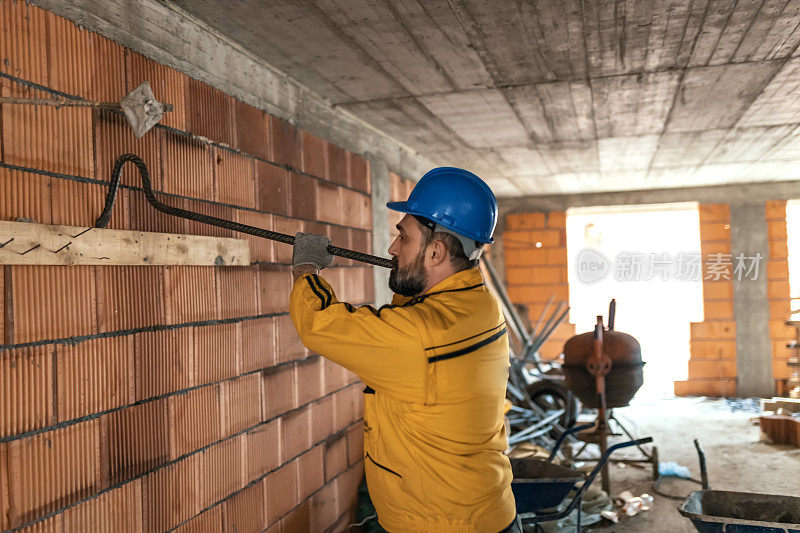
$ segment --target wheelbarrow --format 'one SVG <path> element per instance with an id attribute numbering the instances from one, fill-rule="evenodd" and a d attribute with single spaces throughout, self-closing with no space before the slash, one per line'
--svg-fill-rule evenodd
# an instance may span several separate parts
<path id="1" fill-rule="evenodd" d="M 542 530 L 538 524 L 562 519 L 570 515 L 580 504 L 585 493 L 612 454 L 620 449 L 652 442 L 650 437 L 614 444 L 600 457 L 594 469 L 585 479 L 573 498 L 563 510 L 555 512 L 547 512 L 562 503 L 569 493 L 584 476 L 579 472 L 550 462 L 557 451 L 557 446 L 548 460 L 522 459 L 512 460 L 512 469 L 514 476 L 512 487 L 516 502 L 518 514 L 524 525 L 534 525 L 534 531 Z M 581 524 L 579 511 L 575 530 L 580 532 Z M 581 427 L 572 429 L 578 431 L 585 428 Z M 558 447 L 566 436 L 565 434 L 558 444 Z"/>
<path id="2" fill-rule="evenodd" d="M 694 491 L 679 509 L 680 514 L 691 520 L 698 532 L 703 533 L 800 533 L 800 498 L 798 497 L 711 490 Z"/>

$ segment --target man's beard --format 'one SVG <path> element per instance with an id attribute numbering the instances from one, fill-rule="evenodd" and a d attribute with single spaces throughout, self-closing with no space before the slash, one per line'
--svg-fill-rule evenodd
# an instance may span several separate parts
<path id="1" fill-rule="evenodd" d="M 392 258 L 393 266 L 390 273 L 389 282 L 389 286 L 392 291 L 406 297 L 412 297 L 422 293 L 427 285 L 427 273 L 424 267 L 424 250 L 417 257 L 412 264 L 399 269 L 397 257 Z"/>

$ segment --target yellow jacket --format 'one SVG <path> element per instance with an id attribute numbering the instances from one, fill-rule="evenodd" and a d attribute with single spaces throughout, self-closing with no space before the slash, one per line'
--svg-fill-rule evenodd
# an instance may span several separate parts
<path id="1" fill-rule="evenodd" d="M 509 461 L 502 453 L 507 446 L 503 423 L 503 410 L 509 363 L 508 341 L 504 319 L 498 303 L 483 282 L 480 270 L 475 268 L 452 275 L 421 296 L 409 299 L 396 295 L 393 304 L 376 309 L 369 306 L 357 307 L 338 301 L 330 285 L 321 276 L 307 275 L 296 280 L 290 298 L 290 314 L 303 343 L 310 349 L 356 373 L 365 384 L 364 432 L 365 468 L 369 491 L 382 526 L 389 531 L 440 532 L 498 532 L 510 524 L 515 516 L 515 503 L 510 487 L 512 476 Z"/>

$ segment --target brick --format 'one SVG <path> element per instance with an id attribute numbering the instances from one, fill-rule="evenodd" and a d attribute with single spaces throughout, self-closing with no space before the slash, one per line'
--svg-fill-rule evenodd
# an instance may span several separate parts
<path id="1" fill-rule="evenodd" d="M 289 171 L 270 163 L 261 161 L 256 161 L 256 179 L 257 205 L 258 209 L 281 215 L 288 216 L 291 211 L 289 189 Z"/>
<path id="2" fill-rule="evenodd" d="M 227 393 L 226 427 L 225 434 L 230 435 L 234 434 L 256 425 L 262 420 L 261 379 L 261 374 L 249 374 L 234 380 L 223 383 Z"/>
<path id="3" fill-rule="evenodd" d="M 735 339 L 736 335 L 736 325 L 735 321 L 718 321 L 716 322 L 704 322 L 690 323 L 690 329 L 692 340 L 729 339 Z"/>
<path id="4" fill-rule="evenodd" d="M 767 226 L 769 239 L 782 240 L 787 239 L 787 224 L 785 220 L 772 220 L 767 222 Z"/>
<path id="5" fill-rule="evenodd" d="M 87 497 L 98 491 L 100 483 L 99 447 L 100 443 L 100 424 L 96 419 L 56 430 L 10 442 L 7 449 L 10 513 L 10 525 L 15 527 Z"/>
<path id="6" fill-rule="evenodd" d="M 192 385 L 193 374 L 192 353 L 192 331 L 189 327 L 181 329 L 140 333 L 134 337 L 135 387 L 136 399 L 140 400 L 183 389 Z"/>
<path id="7" fill-rule="evenodd" d="M 551 284 L 566 284 L 567 280 L 567 272 L 565 268 L 557 267 L 534 267 L 530 268 L 508 267 L 506 271 L 506 278 L 509 285 L 528 285 Z"/>
<path id="8" fill-rule="evenodd" d="M 723 378 L 736 378 L 736 360 L 715 360 L 711 361 L 705 360 L 698 360 L 693 358 L 689 360 L 689 378 L 714 378 L 718 379 Z"/>
<path id="9" fill-rule="evenodd" d="M 183 394 L 168 397 L 168 413 L 170 433 L 170 457 L 174 459 L 217 441 L 224 436 L 221 413 L 221 389 L 218 385 L 198 388 Z"/>
<path id="10" fill-rule="evenodd" d="M 315 356 L 306 360 L 300 361 L 296 365 L 296 386 L 298 401 L 298 405 L 304 405 L 320 397 L 322 393 L 322 370 L 321 357 Z"/>
<path id="11" fill-rule="evenodd" d="M 338 493 L 336 483 L 336 479 L 325 486 L 318 492 L 312 496 L 310 502 L 311 506 L 310 513 L 310 531 L 325 531 L 335 523 L 339 515 L 338 508 Z"/>
<path id="12" fill-rule="evenodd" d="M 504 252 L 507 267 L 516 266 L 532 267 L 535 266 L 544 266 L 548 265 L 548 255 L 551 250 L 537 249 L 505 249 Z"/>
<path id="13" fill-rule="evenodd" d="M 98 327 L 101 332 L 115 331 L 162 324 L 165 322 L 165 310 L 161 294 L 163 294 L 163 269 L 156 267 L 124 266 L 109 266 L 96 269 Z"/>
<path id="14" fill-rule="evenodd" d="M 565 230 L 547 229 L 515 232 L 507 231 L 503 234 L 503 242 L 504 246 L 510 249 L 521 247 L 522 248 L 564 248 L 566 245 L 566 239 Z"/>
<path id="15" fill-rule="evenodd" d="M 97 101 L 112 101 L 119 100 L 122 95 L 126 94 L 125 77 L 126 66 L 125 61 L 125 49 L 115 42 L 95 33 L 91 33 L 90 38 L 94 48 L 94 62 L 93 69 L 94 75 L 90 81 L 90 88 L 87 99 Z"/>
<path id="16" fill-rule="evenodd" d="M 796 355 L 796 351 L 792 348 L 787 347 L 787 341 L 783 340 L 778 341 L 772 340 L 772 358 L 777 359 L 784 360 L 791 356 Z"/>
<path id="17" fill-rule="evenodd" d="M 357 491 L 362 482 L 364 477 L 363 462 L 360 461 L 351 467 L 337 479 L 337 496 L 340 512 L 350 509 L 355 507 L 358 501 Z"/>
<path id="18" fill-rule="evenodd" d="M 768 242 L 769 252 L 769 259 L 784 259 L 788 257 L 788 251 L 787 242 L 784 240 L 771 240 Z"/>
<path id="19" fill-rule="evenodd" d="M 236 121 L 235 119 L 236 129 L 237 148 L 246 153 L 262 159 L 269 159 L 270 155 L 269 123 L 268 116 L 265 112 L 243 102 L 236 101 L 235 105 Z"/>
<path id="20" fill-rule="evenodd" d="M 288 513 L 281 521 L 281 528 L 284 533 L 304 533 L 310 531 L 311 518 L 310 514 L 311 508 L 311 503 L 308 501 L 302 503 L 297 507 Z"/>
<path id="21" fill-rule="evenodd" d="M 224 509 L 223 505 L 218 505 L 196 516 L 174 530 L 177 533 L 222 533 L 223 529 L 223 514 Z"/>
<path id="22" fill-rule="evenodd" d="M 790 378 L 795 368 L 787 365 L 788 359 L 773 359 L 772 364 L 772 372 L 773 378 L 778 379 L 783 379 Z M 775 354 L 773 351 L 773 358 Z"/>
<path id="23" fill-rule="evenodd" d="M 50 224 L 52 215 L 51 198 L 50 192 L 52 179 L 47 177 L 4 168 L 0 168 L 0 219 L 13 221 L 22 218 L 45 224 Z"/>
<path id="24" fill-rule="evenodd" d="M 265 478 L 266 490 L 266 502 L 267 518 L 266 523 L 270 524 L 285 514 L 297 505 L 297 492 L 295 488 L 297 485 L 297 459 L 273 472 Z"/>
<path id="25" fill-rule="evenodd" d="M 328 154 L 326 171 L 324 177 L 328 180 L 339 185 L 348 185 L 348 177 L 347 170 L 348 161 L 347 152 L 343 149 L 328 142 L 327 147 Z"/>
<path id="26" fill-rule="evenodd" d="M 226 531 L 241 533 L 257 533 L 263 531 L 265 524 L 266 516 L 264 496 L 264 482 L 262 481 L 241 491 L 226 502 Z"/>
<path id="27" fill-rule="evenodd" d="M 370 173 L 369 164 L 365 158 L 353 153 L 348 153 L 348 160 L 349 176 L 348 183 L 350 187 L 366 193 L 371 193 L 370 178 Z M 408 195 L 405 195 L 402 200 L 406 199 Z"/>
<path id="28" fill-rule="evenodd" d="M 186 100 L 187 130 L 191 133 L 231 146 L 236 145 L 236 131 L 234 127 L 235 114 L 234 99 L 220 91 L 202 82 L 190 79 L 187 86 Z"/>
<path id="29" fill-rule="evenodd" d="M 726 221 L 718 221 L 716 222 L 705 222 L 700 224 L 700 238 L 701 242 L 718 241 L 730 241 L 730 224 Z"/>
<path id="30" fill-rule="evenodd" d="M 395 172 L 389 171 L 390 191 L 390 201 L 405 201 L 407 198 L 407 193 L 405 184 L 403 178 Z"/>
<path id="31" fill-rule="evenodd" d="M 362 389 L 358 387 L 348 387 L 334 394 L 336 415 L 338 423 L 343 426 L 356 421 L 361 418 L 363 411 L 362 407 L 363 399 Z"/>
<path id="32" fill-rule="evenodd" d="M 173 111 L 166 113 L 160 123 L 183 131 L 187 131 L 186 95 L 189 78 L 185 74 L 146 58 L 140 54 L 127 49 L 125 53 L 126 61 L 126 69 L 127 91 L 131 91 L 137 87 L 144 81 L 148 81 L 157 99 L 173 105 Z"/>
<path id="33" fill-rule="evenodd" d="M 170 454 L 169 428 L 167 400 L 164 399 L 132 406 L 109 414 L 103 417 L 107 433 L 108 467 L 109 484 L 117 484 L 153 469 L 169 460 Z"/>
<path id="34" fill-rule="evenodd" d="M 767 220 L 774 219 L 786 219 L 786 208 L 787 202 L 784 200 L 773 200 L 765 202 L 765 217 Z"/>
<path id="35" fill-rule="evenodd" d="M 704 300 L 733 300 L 733 281 L 721 280 L 719 281 L 705 281 L 702 286 Z"/>
<path id="36" fill-rule="evenodd" d="M 704 304 L 704 316 L 706 320 L 713 319 L 725 319 L 729 320 L 734 318 L 733 309 L 733 301 L 706 301 Z"/>
<path id="37" fill-rule="evenodd" d="M 316 196 L 317 216 L 319 220 L 336 224 L 350 223 L 343 219 L 342 201 L 340 195 L 340 188 L 335 185 L 324 182 L 319 182 L 315 190 Z"/>
<path id="38" fill-rule="evenodd" d="M 716 221 L 729 221 L 730 214 L 729 213 L 729 204 L 720 203 L 718 204 L 700 204 L 698 207 L 700 222 L 702 223 Z"/>
<path id="39" fill-rule="evenodd" d="M 784 320 L 769 320 L 770 337 L 774 340 L 791 340 L 795 339 L 796 333 L 795 327 L 786 325 Z"/>
<path id="40" fill-rule="evenodd" d="M 285 121 L 273 116 L 269 116 L 270 130 L 270 137 L 272 150 L 271 159 L 279 164 L 286 165 L 296 169 L 301 168 L 302 151 L 301 136 L 294 126 Z"/>
<path id="41" fill-rule="evenodd" d="M 276 317 L 277 343 L 277 362 L 279 363 L 291 361 L 304 358 L 306 354 L 306 351 L 289 316 L 284 314 L 283 316 Z"/>
<path id="42" fill-rule="evenodd" d="M 284 312 L 288 308 L 289 300 L 289 296 L 292 286 L 292 278 L 290 269 L 284 266 L 265 265 L 258 267 L 259 295 L 259 314 L 267 314 Z"/>
<path id="43" fill-rule="evenodd" d="M 242 349 L 242 372 L 249 372 L 267 368 L 276 365 L 276 339 L 274 318 L 266 318 L 243 321 L 237 326 L 241 329 Z"/>
<path id="44" fill-rule="evenodd" d="M 51 425 L 55 419 L 53 396 L 53 357 L 54 349 L 51 345 L 32 348 L 22 348 L 0 351 L 0 390 L 4 391 L 4 399 L 0 404 L 0 436 L 12 435 Z"/>
<path id="45" fill-rule="evenodd" d="M 290 410 L 297 406 L 297 401 L 295 395 L 295 370 L 293 365 L 286 365 L 268 370 L 263 372 L 263 414 L 264 420 L 269 420 Z"/>
<path id="46" fill-rule="evenodd" d="M 781 259 L 771 260 L 773 259 L 767 261 L 766 267 L 767 269 L 767 276 L 769 280 L 775 279 L 780 280 L 789 279 L 789 270 L 788 261 L 785 259 Z"/>
<path id="47" fill-rule="evenodd" d="M 311 404 L 311 439 L 312 443 L 317 443 L 322 441 L 331 435 L 338 427 L 338 423 L 336 416 L 334 399 L 331 395 L 317 401 Z"/>
<path id="48" fill-rule="evenodd" d="M 214 319 L 218 318 L 218 312 L 215 293 L 215 272 L 213 268 L 193 266 L 166 266 L 164 270 L 164 294 L 167 323 L 174 324 Z"/>
<path id="49" fill-rule="evenodd" d="M 323 369 L 324 394 L 330 394 L 346 385 L 344 371 L 346 370 L 341 366 L 323 357 L 322 359 Z"/>
<path id="50" fill-rule="evenodd" d="M 281 448 L 281 426 L 279 418 L 251 430 L 245 435 L 246 457 L 246 481 L 249 482 L 277 468 L 280 464 Z"/>
<path id="51" fill-rule="evenodd" d="M 14 313 L 14 342 L 20 343 L 82 335 L 94 334 L 97 328 L 94 268 L 90 266 L 74 266 L 67 268 L 56 266 L 11 266 L 11 274 L 13 282 L 11 287 Z"/>
<path id="52" fill-rule="evenodd" d="M 364 439 L 363 428 L 361 424 L 355 424 L 348 428 L 346 432 L 348 463 L 351 466 L 362 460 L 364 456 Z"/>
<path id="53" fill-rule="evenodd" d="M 142 513 L 141 484 L 140 480 L 135 480 L 78 505 L 66 509 L 59 517 L 63 519 L 63 531 L 96 531 L 101 524 L 104 531 L 142 531 Z"/>
<path id="54" fill-rule="evenodd" d="M 558 358 L 562 354 L 563 350 L 564 341 L 551 339 L 547 341 L 540 347 L 539 352 L 543 359 L 548 360 Z"/>
<path id="55" fill-rule="evenodd" d="M 327 172 L 327 150 L 328 152 L 327 142 L 303 130 L 302 135 L 302 170 L 305 172 L 314 176 L 324 178 Z"/>
<path id="56" fill-rule="evenodd" d="M 236 437 L 214 445 L 199 454 L 199 463 L 200 507 L 204 508 L 218 502 L 245 485 L 242 475 L 243 443 L 245 439 Z"/>
<path id="57" fill-rule="evenodd" d="M 236 375 L 237 324 L 220 324 L 192 328 L 194 345 L 193 359 L 194 363 L 193 367 L 194 375 L 193 382 L 198 385 L 204 384 L 230 378 Z"/>
<path id="58" fill-rule="evenodd" d="M 255 167 L 254 160 L 250 157 L 221 148 L 214 148 L 213 152 L 215 167 L 215 200 L 219 202 L 243 207 L 256 208 L 255 178 Z"/>
<path id="59" fill-rule="evenodd" d="M 237 267 L 216 267 L 216 282 L 220 292 L 220 319 L 256 316 L 259 313 L 258 306 L 258 287 L 257 282 L 258 272 L 255 268 Z"/>
<path id="60" fill-rule="evenodd" d="M 324 445 L 318 445 L 313 448 L 298 458 L 298 494 L 300 501 L 304 500 L 323 486 L 325 482 L 324 465 Z"/>
<path id="61" fill-rule="evenodd" d="M 150 130 L 143 138 L 137 139 L 124 116 L 108 111 L 96 110 L 93 115 L 95 170 L 94 177 L 104 180 L 110 180 L 115 161 L 123 153 L 133 153 L 139 156 L 145 163 L 148 169 L 152 186 L 156 190 L 161 190 L 163 186 L 163 179 L 161 165 L 161 145 L 164 131 L 157 128 Z M 138 187 L 142 187 L 142 181 L 137 168 L 132 164 L 126 164 L 123 168 L 120 175 L 120 183 Z M 135 193 L 143 197 L 142 192 Z M 112 100 L 120 98 L 116 95 Z M 120 208 L 116 205 L 115 210 Z"/>
<path id="62" fill-rule="evenodd" d="M 185 233 L 186 224 L 186 220 L 156 211 L 147 201 L 143 194 L 135 191 L 126 191 L 123 189 L 117 193 L 131 192 L 128 196 L 128 201 L 130 221 L 130 229 L 134 230 L 167 233 Z M 155 193 L 156 199 L 169 205 L 180 206 L 181 203 L 175 199 L 161 194 Z"/>
<path id="63" fill-rule="evenodd" d="M 299 220 L 275 216 L 273 221 L 274 225 L 274 231 L 294 236 L 297 232 L 301 232 L 305 231 L 305 223 Z M 275 260 L 277 263 L 290 264 L 292 260 L 292 246 L 284 244 L 277 243 L 275 247 Z"/>
<path id="64" fill-rule="evenodd" d="M 42 85 L 48 85 L 47 17 L 49 13 L 26 3 L 12 2 L 3 2 L 0 6 L 0 50 L 2 50 L 2 61 L 0 61 L 0 70 L 13 76 Z"/>
<path id="65" fill-rule="evenodd" d="M 769 280 L 767 286 L 767 295 L 769 299 L 785 299 L 790 297 L 790 286 L 788 280 L 778 281 L 780 280 Z"/>
<path id="66" fill-rule="evenodd" d="M 556 212 L 545 212 L 546 218 L 546 227 L 554 229 L 565 230 L 566 228 L 566 213 L 562 211 Z"/>
<path id="67" fill-rule="evenodd" d="M 258 263 L 271 263 L 274 259 L 274 252 L 275 242 L 258 236 L 241 233 L 237 233 L 235 237 L 247 240 L 250 246 L 250 258 L 251 264 Z M 262 229 L 272 229 L 273 225 L 273 215 L 266 213 L 261 213 L 253 211 L 236 209 L 235 212 L 235 219 L 238 223 Z"/>
<path id="68" fill-rule="evenodd" d="M 569 293 L 567 285 L 538 285 L 536 286 L 512 286 L 508 287 L 508 292 L 511 299 L 516 303 L 546 303 L 554 295 L 554 302 L 565 301 L 569 301 Z"/>
<path id="69" fill-rule="evenodd" d="M 8 469 L 7 450 L 8 444 L 4 442 L 0 444 L 0 528 L 4 531 L 10 529 L 10 507 L 9 496 L 10 487 L 8 477 Z"/>
<path id="70" fill-rule="evenodd" d="M 790 300 L 786 299 L 784 300 L 773 300 L 769 301 L 770 313 L 770 319 L 774 319 L 787 320 L 789 317 L 791 312 L 790 305 Z"/>
<path id="71" fill-rule="evenodd" d="M 290 213 L 292 217 L 308 220 L 317 220 L 317 189 L 320 182 L 314 178 L 297 173 L 291 172 L 289 176 L 289 186 L 291 198 L 291 209 Z"/>
<path id="72" fill-rule="evenodd" d="M 94 184 L 77 182 L 64 179 L 53 179 L 51 183 L 52 224 L 88 227 L 94 226 L 96 219 L 103 208 L 107 192 L 107 188 Z M 108 226 L 111 229 L 129 229 L 129 213 L 128 200 L 130 191 L 121 191 L 118 195 Z"/>
<path id="73" fill-rule="evenodd" d="M 212 204 L 198 200 L 178 199 L 171 203 L 178 207 L 188 210 L 226 220 L 233 220 L 236 216 L 236 209 L 229 206 L 217 204 Z M 239 234 L 230 230 L 211 225 L 189 220 L 184 220 L 185 226 L 183 233 L 198 235 L 217 237 L 238 238 Z"/>
<path id="74" fill-rule="evenodd" d="M 134 395 L 133 336 L 89 340 L 75 345 L 60 345 L 55 350 L 57 384 L 56 393 L 57 416 L 60 422 L 134 403 Z"/>
<path id="75" fill-rule="evenodd" d="M 704 359 L 708 360 L 725 359 L 736 360 L 736 348 L 735 331 L 734 337 L 729 340 L 702 340 L 692 339 L 690 343 L 690 350 L 692 359 Z"/>
<path id="76" fill-rule="evenodd" d="M 213 200 L 213 170 L 211 154 L 211 149 L 206 145 L 187 137 L 168 132 L 164 132 L 162 144 L 163 178 L 163 192 L 207 200 Z"/>
<path id="77" fill-rule="evenodd" d="M 310 422 L 310 408 L 302 408 L 283 415 L 281 419 L 281 461 L 285 462 L 306 451 L 311 445 Z"/>
<path id="78" fill-rule="evenodd" d="M 325 479 L 327 483 L 332 479 L 337 476 L 347 468 L 349 463 L 348 452 L 348 441 L 346 433 L 340 433 L 328 439 L 325 443 Z"/>
<path id="79" fill-rule="evenodd" d="M 674 381 L 674 391 L 677 396 L 696 396 L 727 397 L 736 395 L 736 379 L 691 379 L 686 381 Z"/>
<path id="80" fill-rule="evenodd" d="M 45 170 L 69 175 L 94 176 L 94 161 L 92 135 L 92 113 L 90 109 L 74 108 L 66 111 L 48 106 L 3 105 L 2 140 L 4 162 L 21 166 Z"/>
<path id="81" fill-rule="evenodd" d="M 192 455 L 175 464 L 160 469 L 144 478 L 142 485 L 142 497 L 144 513 L 144 531 L 165 531 L 173 528 L 198 513 L 200 509 L 199 500 L 199 455 Z"/>

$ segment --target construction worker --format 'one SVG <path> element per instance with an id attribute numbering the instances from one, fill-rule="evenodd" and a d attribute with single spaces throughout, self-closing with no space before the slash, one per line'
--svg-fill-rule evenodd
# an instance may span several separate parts
<path id="1" fill-rule="evenodd" d="M 381 526 L 391 532 L 522 532 L 510 486 L 512 475 L 509 460 L 502 452 L 508 447 L 502 419 L 509 362 L 508 336 L 500 306 L 483 282 L 478 262 L 484 244 L 491 243 L 497 217 L 497 202 L 489 187 L 475 175 L 463 169 L 444 167 L 431 170 L 421 178 L 406 201 L 387 203 L 388 208 L 406 214 L 397 227 L 399 234 L 388 250 L 394 261 L 388 286 L 396 293 L 392 303 L 379 309 L 340 302 L 319 271 L 331 264 L 333 258 L 326 249 L 330 242 L 326 236 L 298 233 L 294 244 L 293 273 L 295 280 L 290 299 L 290 316 L 305 346 L 357 374 L 364 383 L 364 456 L 367 486 Z"/>

